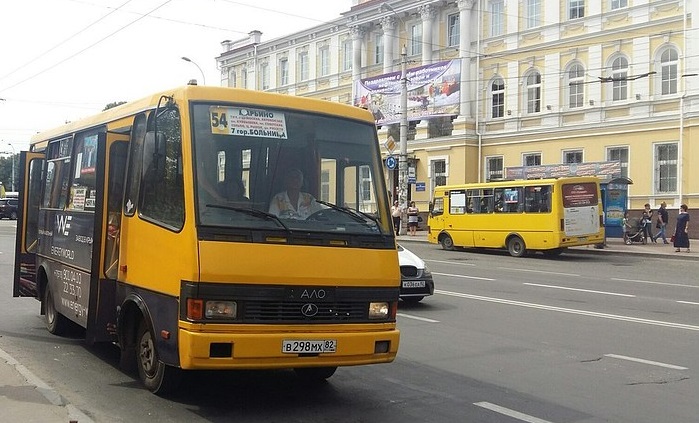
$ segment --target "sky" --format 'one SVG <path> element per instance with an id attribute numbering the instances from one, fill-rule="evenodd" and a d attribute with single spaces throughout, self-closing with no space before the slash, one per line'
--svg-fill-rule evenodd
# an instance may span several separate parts
<path id="1" fill-rule="evenodd" d="M 133 100 L 176 86 L 184 85 L 191 79 L 196 79 L 202 84 L 202 72 L 207 85 L 221 85 L 215 58 L 223 53 L 221 41 L 247 39 L 249 31 L 260 30 L 264 42 L 333 20 L 351 8 L 351 0 L 23 0 L 14 2 L 0 13 L 0 154 L 27 149 L 30 138 L 35 133 L 100 112 L 108 103 Z M 195 64 L 181 60 L 183 56 L 191 59 Z"/>

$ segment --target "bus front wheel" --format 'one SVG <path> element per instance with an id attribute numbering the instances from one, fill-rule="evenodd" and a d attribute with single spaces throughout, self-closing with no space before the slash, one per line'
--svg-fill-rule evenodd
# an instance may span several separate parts
<path id="1" fill-rule="evenodd" d="M 440 239 L 440 243 L 443 249 L 446 250 L 453 250 L 454 248 L 454 243 L 452 238 L 447 234 L 444 234 Z"/>
<path id="2" fill-rule="evenodd" d="M 148 327 L 146 323 L 142 321 L 139 327 L 137 339 L 136 358 L 136 363 L 140 379 L 147 389 L 156 394 L 163 394 L 174 391 L 178 387 L 181 377 L 181 370 L 165 364 L 160 361 L 157 353 L 155 341 L 151 331 Z"/>
<path id="3" fill-rule="evenodd" d="M 526 251 L 525 243 L 521 238 L 517 236 L 512 236 L 508 241 L 507 246 L 509 254 L 514 257 L 521 257 L 525 255 Z"/>

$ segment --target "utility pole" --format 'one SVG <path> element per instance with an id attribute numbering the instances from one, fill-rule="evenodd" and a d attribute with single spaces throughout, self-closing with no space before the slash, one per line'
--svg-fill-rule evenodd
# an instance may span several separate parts
<path id="1" fill-rule="evenodd" d="M 400 235 L 407 235 L 407 208 L 408 174 L 407 151 L 408 115 L 407 98 L 407 50 L 405 44 L 401 51 L 401 86 L 400 109 L 401 116 L 400 121 L 400 132 L 399 145 L 400 149 L 399 164 L 399 203 L 402 209 Z"/>

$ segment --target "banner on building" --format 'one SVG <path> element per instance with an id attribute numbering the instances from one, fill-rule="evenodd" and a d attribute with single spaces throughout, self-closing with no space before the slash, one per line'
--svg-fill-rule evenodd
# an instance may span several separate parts
<path id="1" fill-rule="evenodd" d="M 552 178 L 572 176 L 596 176 L 603 180 L 610 180 L 621 176 L 621 163 L 618 161 L 607 161 L 605 162 L 593 162 L 566 164 L 543 165 L 533 166 L 507 167 L 505 173 L 505 179 L 531 179 Z"/>
<path id="2" fill-rule="evenodd" d="M 451 60 L 409 69 L 406 71 L 408 98 L 408 121 L 414 121 L 432 117 L 459 114 L 460 96 L 460 60 Z M 394 72 L 368 78 L 355 82 L 355 94 L 354 105 L 365 108 L 372 112 L 378 125 L 394 124 L 400 122 L 401 72 Z"/>

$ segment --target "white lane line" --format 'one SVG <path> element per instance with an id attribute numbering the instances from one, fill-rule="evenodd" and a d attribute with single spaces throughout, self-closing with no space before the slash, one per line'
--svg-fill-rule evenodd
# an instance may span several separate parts
<path id="1" fill-rule="evenodd" d="M 496 279 L 480 277 L 461 275 L 444 273 L 432 272 L 433 275 L 447 276 L 450 277 L 467 279 L 471 279 L 487 281 L 495 281 Z"/>
<path id="2" fill-rule="evenodd" d="M 420 321 L 431 323 L 439 323 L 439 321 L 422 317 L 407 314 L 401 313 L 397 313 L 397 316 Z"/>
<path id="3" fill-rule="evenodd" d="M 684 301 L 678 300 L 679 301 L 675 301 L 678 303 L 692 305 L 699 305 L 699 302 Z"/>
<path id="4" fill-rule="evenodd" d="M 613 354 L 606 354 L 603 356 L 613 358 L 635 362 L 645 364 L 657 366 L 671 369 L 680 370 L 687 370 L 689 368 L 676 365 L 670 364 L 638 358 L 621 355 Z"/>
<path id="5" fill-rule="evenodd" d="M 518 272 L 525 272 L 543 274 L 555 275 L 573 277 L 579 277 L 582 275 L 576 274 L 556 272 L 537 270 L 527 269 L 513 268 L 503 267 L 499 267 L 498 270 L 506 270 Z"/>
<path id="6" fill-rule="evenodd" d="M 682 287 L 689 288 L 699 288 L 699 286 L 692 285 L 680 284 L 660 282 L 649 281 L 617 278 L 609 278 L 614 281 L 629 282 L 646 284 L 666 286 Z"/>
<path id="7" fill-rule="evenodd" d="M 449 261 L 437 260 L 431 260 L 427 259 L 429 260 L 424 260 L 425 262 L 436 263 L 449 264 L 454 265 L 475 267 L 476 265 L 477 264 L 469 263 L 465 263 Z"/>
<path id="8" fill-rule="evenodd" d="M 439 290 L 435 290 L 435 294 L 439 294 L 456 297 L 496 303 L 543 310 L 601 318 L 605 319 L 623 321 L 648 325 L 673 328 L 694 331 L 699 331 L 699 326 L 678 323 L 653 320 L 617 315 L 581 310 L 558 307 L 544 305 L 489 297 Z"/>
<path id="9" fill-rule="evenodd" d="M 495 412 L 504 415 L 526 422 L 533 423 L 552 423 L 549 421 L 545 420 L 528 415 L 520 412 L 503 407 L 498 405 L 487 402 L 478 402 L 473 404 L 475 405 Z"/>
<path id="10" fill-rule="evenodd" d="M 627 297 L 631 297 L 635 298 L 636 296 L 634 295 L 609 292 L 592 290 L 583 289 L 558 286 L 541 284 L 529 283 L 523 283 L 523 285 L 556 289 L 575 291 L 598 294 L 618 296 Z"/>

